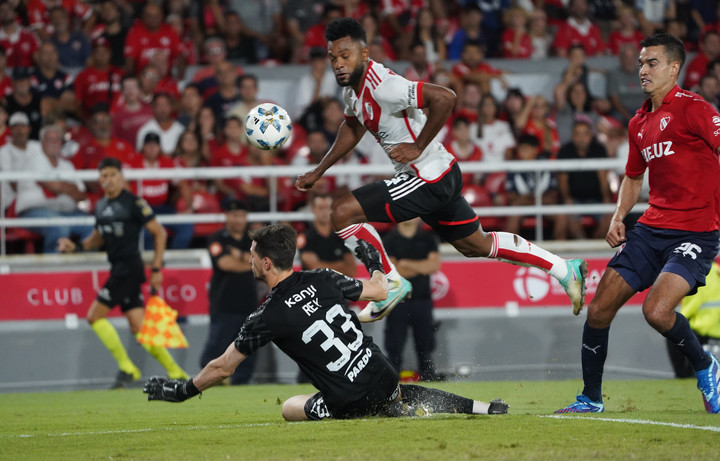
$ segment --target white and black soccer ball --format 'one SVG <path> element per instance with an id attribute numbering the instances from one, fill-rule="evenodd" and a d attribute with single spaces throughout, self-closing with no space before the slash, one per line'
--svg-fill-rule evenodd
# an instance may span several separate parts
<path id="1" fill-rule="evenodd" d="M 279 149 L 289 139 L 292 129 L 291 120 L 287 112 L 281 106 L 271 103 L 262 103 L 251 109 L 246 118 L 245 123 L 245 128 L 247 137 L 252 144 L 263 150 L 272 150 Z"/>

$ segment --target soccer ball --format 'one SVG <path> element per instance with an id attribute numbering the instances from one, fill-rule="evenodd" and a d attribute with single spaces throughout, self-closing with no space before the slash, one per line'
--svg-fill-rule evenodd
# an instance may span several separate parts
<path id="1" fill-rule="evenodd" d="M 250 110 L 245 121 L 245 126 L 246 134 L 250 142 L 257 147 L 264 150 L 272 150 L 279 149 L 288 139 L 292 130 L 291 120 L 288 114 L 283 108 L 278 105 L 270 103 L 262 103 Z"/>

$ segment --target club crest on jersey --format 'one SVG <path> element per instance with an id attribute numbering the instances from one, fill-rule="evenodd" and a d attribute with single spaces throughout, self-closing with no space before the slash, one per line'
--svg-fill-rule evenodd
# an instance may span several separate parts
<path id="1" fill-rule="evenodd" d="M 660 122 L 660 130 L 663 131 L 668 125 L 671 118 L 670 116 L 665 116 L 667 117 L 663 117 Z"/>
<path id="2" fill-rule="evenodd" d="M 713 116 L 712 119 L 713 124 L 718 127 L 720 127 L 720 116 Z"/>
<path id="3" fill-rule="evenodd" d="M 372 105 L 368 102 L 365 102 L 365 112 L 370 120 L 373 120 L 374 116 L 373 109 Z"/>

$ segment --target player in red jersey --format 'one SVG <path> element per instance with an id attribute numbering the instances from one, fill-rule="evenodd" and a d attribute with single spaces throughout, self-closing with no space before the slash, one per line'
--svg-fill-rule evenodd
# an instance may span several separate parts
<path id="1" fill-rule="evenodd" d="M 682 298 L 705 284 L 705 278 L 718 251 L 720 190 L 720 165 L 718 161 L 720 146 L 720 114 L 697 94 L 682 90 L 676 82 L 685 59 L 685 50 L 681 41 L 670 34 L 656 34 L 643 40 L 638 62 L 641 87 L 649 97 L 629 123 L 629 155 L 614 214 L 605 240 L 613 247 L 622 245 L 602 276 L 594 299 L 590 302 L 582 339 L 581 349 L 584 389 L 575 402 L 556 413 L 604 412 L 601 387 L 604 364 L 607 354 L 609 327 L 618 310 L 636 293 L 652 287 L 643 305 L 643 313 L 647 322 L 685 354 L 694 367 L 707 412 L 720 413 L 719 389 L 720 375 L 717 359 L 710 353 L 706 354 L 683 315 L 674 311 Z M 623 221 L 638 200 L 646 169 L 649 176 L 650 192 L 649 207 L 632 230 L 627 231 Z"/>
<path id="2" fill-rule="evenodd" d="M 446 88 L 428 83 L 409 81 L 369 58 L 365 32 L 358 22 L 350 18 L 341 18 L 330 23 L 326 31 L 330 61 L 338 83 L 343 89 L 346 119 L 340 126 L 336 140 L 319 165 L 297 179 L 296 186 L 301 192 L 310 189 L 330 167 L 351 151 L 367 131 L 373 134 L 394 165 L 396 175 L 391 179 L 378 181 L 361 187 L 333 202 L 332 226 L 353 252 L 358 240 L 366 240 L 382 254 L 384 270 L 390 281 L 390 296 L 382 303 L 369 303 L 358 318 L 366 322 L 381 319 L 410 292 L 411 286 L 397 271 L 387 255 L 376 231 L 368 222 L 400 222 L 419 216 L 446 240 L 450 242 L 466 257 L 491 257 L 516 264 L 541 268 L 557 279 L 571 298 L 574 309 L 580 309 L 583 304 L 586 263 L 578 259 L 567 261 L 526 241 L 520 236 L 502 232 L 484 232 L 479 225 L 479 218 L 462 195 L 462 174 L 453 156 L 435 138 L 452 111 L 456 98 L 455 94 Z"/>

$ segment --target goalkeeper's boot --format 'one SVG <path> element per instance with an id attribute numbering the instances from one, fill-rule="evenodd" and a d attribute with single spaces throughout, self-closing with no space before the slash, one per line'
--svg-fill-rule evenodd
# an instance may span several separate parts
<path id="1" fill-rule="evenodd" d="M 604 406 L 602 402 L 597 402 L 593 401 L 584 395 L 580 394 L 576 396 L 576 401 L 568 406 L 555 411 L 554 413 L 562 414 L 567 413 L 600 413 L 604 412 Z"/>
<path id="2" fill-rule="evenodd" d="M 586 288 L 587 262 L 581 259 L 572 259 L 566 261 L 567 271 L 568 273 L 564 279 L 559 281 L 561 285 L 571 300 L 573 307 L 573 314 L 578 315 L 583 308 Z"/>
<path id="3" fill-rule="evenodd" d="M 493 399 L 489 404 L 488 411 L 488 415 L 508 414 L 509 406 L 504 400 L 500 399 Z"/>
<path id="4" fill-rule="evenodd" d="M 135 368 L 132 372 L 129 373 L 123 370 L 119 370 L 116 376 L 115 380 L 110 389 L 120 389 L 125 388 L 141 377 L 141 373 L 139 369 Z"/>
<path id="5" fill-rule="evenodd" d="M 697 386 L 702 394 L 705 407 L 707 413 L 720 413 L 720 398 L 719 394 L 720 382 L 720 365 L 716 357 L 708 351 L 708 355 L 712 361 L 711 365 L 707 369 L 696 372 L 697 380 Z"/>
<path id="6" fill-rule="evenodd" d="M 369 302 L 363 310 L 357 315 L 360 321 L 365 323 L 377 321 L 387 316 L 397 304 L 410 295 L 412 291 L 412 286 L 410 282 L 400 275 L 398 280 L 388 280 L 389 285 L 388 296 L 385 300 L 377 302 Z"/>

